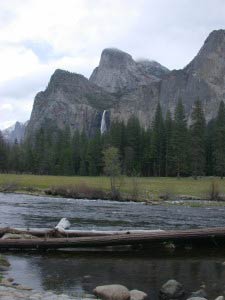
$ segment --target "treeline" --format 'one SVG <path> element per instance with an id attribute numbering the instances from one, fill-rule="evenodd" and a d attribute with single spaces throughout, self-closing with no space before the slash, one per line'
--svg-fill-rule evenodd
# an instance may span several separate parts
<path id="1" fill-rule="evenodd" d="M 215 175 L 223 177 L 225 170 L 225 111 L 224 102 L 220 103 L 217 117 L 206 124 L 204 113 L 199 99 L 195 102 L 192 113 L 189 127 L 182 102 L 178 101 L 173 117 L 169 111 L 163 119 L 160 103 L 157 107 L 152 126 L 146 130 L 142 128 L 137 118 L 133 115 L 126 124 L 120 122 L 112 123 L 109 131 L 102 136 L 99 131 L 91 140 L 83 133 L 75 132 L 72 136 L 68 127 L 63 131 L 50 126 L 39 130 L 35 136 L 20 144 L 16 140 L 13 145 L 8 145 L 0 134 L 0 172 L 10 172 L 40 174 L 97 176 L 103 174 L 104 170 L 103 161 L 103 150 L 109 147 L 115 147 L 119 149 L 122 173 L 131 176 L 190 176 Z"/>

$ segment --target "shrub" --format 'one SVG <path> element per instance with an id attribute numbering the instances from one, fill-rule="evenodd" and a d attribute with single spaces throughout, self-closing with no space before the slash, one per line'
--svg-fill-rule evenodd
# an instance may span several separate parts
<path id="1" fill-rule="evenodd" d="M 81 184 L 77 185 L 53 186 L 51 188 L 45 191 L 46 194 L 56 196 L 60 196 L 68 198 L 81 199 L 85 198 L 90 199 L 108 199 L 109 195 L 109 194 L 105 192 L 100 189 L 88 186 L 85 184 Z"/>
<path id="2" fill-rule="evenodd" d="M 15 192 L 17 189 L 18 191 L 19 185 L 17 182 L 11 181 L 7 181 L 9 182 L 5 182 L 1 184 L 0 189 L 1 192 Z"/>
<path id="3" fill-rule="evenodd" d="M 210 186 L 209 193 L 209 198 L 210 200 L 219 201 L 223 200 L 220 194 L 219 186 L 217 182 L 213 181 L 212 182 Z"/>

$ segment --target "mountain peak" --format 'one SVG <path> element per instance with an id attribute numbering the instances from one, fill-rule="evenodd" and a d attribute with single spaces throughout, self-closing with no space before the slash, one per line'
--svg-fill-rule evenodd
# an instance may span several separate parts
<path id="1" fill-rule="evenodd" d="M 93 72 L 90 78 L 91 82 L 101 87 L 108 92 L 113 93 L 119 93 L 136 89 L 139 85 L 146 85 L 154 81 L 158 81 L 159 79 L 148 72 L 146 72 L 145 68 L 141 68 L 133 59 L 131 55 L 118 49 L 111 48 L 107 48 L 102 51 L 101 57 L 99 65 Z"/>
<path id="2" fill-rule="evenodd" d="M 108 69 L 120 68 L 124 68 L 131 64 L 135 63 L 134 62 L 131 55 L 121 50 L 114 48 L 107 48 L 102 51 L 99 67 L 110 68 Z"/>
<path id="3" fill-rule="evenodd" d="M 13 143 L 16 139 L 19 143 L 20 142 L 24 139 L 25 131 L 25 130 L 27 126 L 29 121 L 28 121 L 24 123 L 17 121 L 15 124 L 8 128 L 2 131 L 4 137 L 8 142 Z"/>
<path id="4" fill-rule="evenodd" d="M 199 53 L 200 54 L 207 52 L 207 53 L 211 52 L 220 51 L 220 50 L 225 48 L 225 30 L 221 29 L 219 30 L 215 30 L 211 32 L 205 41 L 204 44 L 201 49 Z"/>
<path id="5" fill-rule="evenodd" d="M 220 82 L 224 75 L 225 67 L 225 30 L 219 29 L 221 30 L 215 30 L 210 33 L 200 50 L 196 56 L 187 66 L 184 70 L 195 74 L 195 76 L 206 79 L 210 83 L 214 84 L 218 84 L 218 79 Z"/>

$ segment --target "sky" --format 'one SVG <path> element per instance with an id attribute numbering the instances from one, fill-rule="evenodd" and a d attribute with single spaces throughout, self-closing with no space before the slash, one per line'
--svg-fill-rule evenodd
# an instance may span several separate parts
<path id="1" fill-rule="evenodd" d="M 191 61 L 197 53 L 212 30 L 219 29 L 225 29 L 225 0 L 0 0 L 0 129 L 4 129 L 19 121 L 24 122 L 29 119 L 35 95 L 37 92 L 45 89 L 51 76 L 55 69 L 59 68 L 82 74 L 89 77 L 93 69 L 98 65 L 101 53 L 104 48 L 115 47 L 131 54 L 135 60 L 146 58 L 156 60 L 170 69 L 177 69 L 182 68 Z"/>

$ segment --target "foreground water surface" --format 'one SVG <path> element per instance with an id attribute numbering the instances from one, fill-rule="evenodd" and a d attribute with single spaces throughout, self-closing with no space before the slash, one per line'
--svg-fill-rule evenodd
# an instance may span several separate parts
<path id="1" fill-rule="evenodd" d="M 81 295 L 90 292 L 97 285 L 117 283 L 124 284 L 130 289 L 139 289 L 148 293 L 150 299 L 157 299 L 158 292 L 162 284 L 169 279 L 173 278 L 183 283 L 189 292 L 197 289 L 205 283 L 210 299 L 223 293 L 225 288 L 225 267 L 223 263 L 225 259 L 225 249 L 204 249 L 200 251 L 190 250 L 160 253 L 155 251 L 124 253 L 53 253 L 46 254 L 30 253 L 25 254 L 19 253 L 6 253 L 11 263 L 11 268 L 7 275 L 14 278 L 18 282 L 32 287 L 38 290 L 53 290 L 61 293 L 76 294 Z M 50 227 L 55 226 L 61 217 L 67 217 L 71 222 L 74 229 L 136 229 L 178 229 L 221 226 L 225 226 L 225 206 L 192 207 L 175 205 L 158 205 L 150 206 L 139 203 L 123 203 L 108 201 L 93 201 L 55 198 L 8 194 L 0 194 L 0 226 L 23 227 Z"/>

